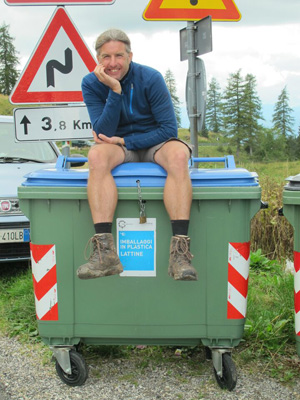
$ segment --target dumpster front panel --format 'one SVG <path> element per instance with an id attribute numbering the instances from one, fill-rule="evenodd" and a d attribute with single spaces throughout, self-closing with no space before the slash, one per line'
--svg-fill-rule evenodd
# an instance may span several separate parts
<path id="1" fill-rule="evenodd" d="M 75 299 L 76 317 L 76 331 L 79 336 L 87 336 L 94 332 L 95 336 L 146 339 L 160 338 L 164 340 L 180 337 L 187 338 L 199 338 L 199 315 L 204 313 L 205 300 L 204 293 L 196 289 L 191 291 L 191 287 L 196 287 L 197 282 L 172 282 L 167 273 L 171 231 L 169 219 L 161 201 L 147 201 L 147 219 L 156 219 L 156 271 L 155 276 L 133 276 L 111 277 L 90 281 L 84 281 L 76 280 L 75 285 L 75 290 L 78 295 Z M 118 237 L 116 219 L 136 219 L 139 211 L 137 201 L 125 200 L 119 202 L 116 212 L 116 218 L 113 225 L 114 229 L 114 237 Z M 90 236 L 89 231 L 83 241 L 82 234 L 78 235 L 78 242 L 75 248 L 78 254 L 74 257 L 78 259 L 78 266 L 84 262 L 82 256 L 84 247 Z M 190 304 L 199 304 L 199 310 L 191 309 Z M 200 337 L 205 334 L 205 327 L 200 328 Z M 99 323 L 95 333 L 95 320 Z M 88 303 L 92 307 L 85 307 Z M 84 302 L 79 300 L 85 298 Z"/>
<path id="2" fill-rule="evenodd" d="M 198 271 L 199 280 L 193 282 L 175 281 L 168 276 L 168 266 L 170 242 L 172 234 L 170 220 L 163 203 L 163 186 L 143 186 L 143 176 L 140 180 L 142 196 L 146 206 L 146 216 L 150 229 L 144 234 L 145 229 L 135 227 L 133 233 L 126 233 L 126 240 L 132 240 L 134 245 L 143 240 L 151 244 L 152 251 L 137 252 L 134 257 L 146 257 L 144 269 L 149 271 L 149 258 L 154 257 L 152 274 L 137 274 L 136 261 L 130 267 L 132 273 L 85 281 L 77 278 L 76 271 L 79 266 L 86 262 L 85 255 L 86 246 L 94 231 L 85 188 L 82 184 L 71 186 L 61 184 L 66 178 L 60 174 L 58 186 L 41 186 L 34 184 L 22 187 L 19 192 L 20 202 L 31 222 L 32 245 L 55 245 L 57 285 L 57 320 L 38 321 L 40 335 L 46 343 L 60 345 L 82 341 L 89 343 L 116 343 L 196 344 L 202 341 L 205 345 L 231 347 L 237 345 L 243 334 L 246 310 L 247 292 L 247 258 L 241 268 L 231 260 L 232 246 L 236 251 L 237 243 L 247 247 L 250 240 L 250 220 L 260 208 L 260 188 L 251 177 L 251 184 L 231 187 L 227 176 L 225 187 L 219 185 L 222 180 L 218 174 L 218 186 L 205 186 L 197 174 L 197 183 L 193 188 L 193 198 L 191 210 L 189 234 L 191 238 L 192 263 Z M 134 222 L 139 218 L 139 197 L 134 177 L 132 186 L 118 186 L 119 200 L 113 223 L 113 234 L 120 253 L 122 244 L 118 238 L 122 230 L 118 225 L 119 221 Z M 237 289 L 233 268 L 239 273 L 242 267 L 243 286 Z M 243 300 L 237 302 L 232 288 L 243 294 Z M 160 171 L 159 182 L 165 178 Z M 72 183 L 77 175 L 72 171 Z M 81 172 L 78 181 L 83 181 Z"/>

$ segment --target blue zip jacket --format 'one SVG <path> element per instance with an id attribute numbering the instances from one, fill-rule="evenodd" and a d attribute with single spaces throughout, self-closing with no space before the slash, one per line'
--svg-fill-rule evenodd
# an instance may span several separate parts
<path id="1" fill-rule="evenodd" d="M 165 141 L 173 137 L 177 137 L 177 122 L 170 94 L 166 86 L 164 79 L 160 73 L 152 68 L 131 62 L 128 72 L 124 78 L 120 81 L 122 89 L 121 95 L 114 92 L 100 81 L 93 72 L 84 77 L 82 83 L 82 92 L 84 101 L 87 107 L 92 125 L 94 130 L 97 134 L 102 133 L 110 137 L 117 136 L 124 138 L 126 148 L 130 150 L 135 150 L 148 148 Z"/>

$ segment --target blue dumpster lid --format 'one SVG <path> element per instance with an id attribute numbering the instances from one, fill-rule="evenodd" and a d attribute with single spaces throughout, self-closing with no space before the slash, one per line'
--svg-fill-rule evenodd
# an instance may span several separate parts
<path id="1" fill-rule="evenodd" d="M 193 159 L 197 161 L 200 160 L 216 162 L 220 162 L 224 161 L 225 167 L 223 168 L 203 169 L 190 166 L 190 175 L 193 186 L 197 187 L 201 186 L 206 187 L 233 187 L 258 186 L 257 174 L 242 168 L 236 168 L 233 159 L 229 159 L 229 161 L 225 158 L 205 158 Z M 21 185 L 26 186 L 44 186 L 67 187 L 86 187 L 89 173 L 88 169 L 70 169 L 63 167 L 67 162 L 71 162 L 76 159 L 60 156 L 56 164 L 56 168 L 39 170 L 25 175 L 26 181 Z M 138 179 L 140 181 L 140 185 L 144 187 L 164 187 L 166 178 L 166 171 L 157 164 L 149 162 L 145 163 L 125 163 L 116 167 L 112 172 L 112 174 L 118 187 L 136 187 Z M 77 162 L 83 159 L 77 158 Z"/>

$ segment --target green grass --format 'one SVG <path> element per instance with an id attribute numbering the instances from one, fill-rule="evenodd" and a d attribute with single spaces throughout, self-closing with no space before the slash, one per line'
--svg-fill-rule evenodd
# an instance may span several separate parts
<path id="1" fill-rule="evenodd" d="M 270 162 L 266 163 L 260 162 L 247 162 L 239 163 L 237 167 L 245 168 L 250 171 L 256 172 L 261 180 L 271 179 L 283 185 L 287 183 L 286 178 L 296 175 L 300 173 L 300 165 L 299 161 L 287 161 L 285 162 Z"/>
<path id="2" fill-rule="evenodd" d="M 251 264 L 249 282 L 247 313 L 243 341 L 239 350 L 239 362 L 249 364 L 249 368 L 255 368 L 258 361 L 262 363 L 263 367 L 263 372 L 285 383 L 292 383 L 298 375 L 299 362 L 296 350 L 294 320 L 294 278 L 292 274 L 285 271 L 285 266 L 275 260 L 271 261 L 259 251 L 251 254 Z"/>
<path id="3" fill-rule="evenodd" d="M 5 95 L 0 94 L 0 115 L 11 115 L 13 114 L 13 110 L 14 106 L 10 104 L 8 100 L 8 96 L 3 96 Z"/>
<path id="4" fill-rule="evenodd" d="M 293 291 L 294 279 L 292 274 L 285 272 L 284 266 L 279 263 L 275 260 L 271 261 L 259 251 L 251 254 L 251 270 L 249 282 L 249 291 L 247 315 L 247 319 L 245 333 L 245 338 L 249 340 L 256 349 L 262 355 L 266 355 L 275 351 L 282 354 L 286 343 L 294 343 L 294 314 Z"/>
<path id="5" fill-rule="evenodd" d="M 0 265 L 1 269 L 0 276 L 0 328 L 10 336 L 19 336 L 21 339 L 33 341 L 38 340 L 38 336 L 35 309 L 31 269 L 28 267 L 20 267 L 20 265 L 12 266 L 8 265 L 7 267 Z"/>

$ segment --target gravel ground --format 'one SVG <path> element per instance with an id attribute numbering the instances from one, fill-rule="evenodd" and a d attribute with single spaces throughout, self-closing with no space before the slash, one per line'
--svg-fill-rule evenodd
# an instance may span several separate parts
<path id="1" fill-rule="evenodd" d="M 204 361 L 198 368 L 179 359 L 176 363 L 148 363 L 143 367 L 137 367 L 136 359 L 101 359 L 97 358 L 97 364 L 93 358 L 87 361 L 89 368 L 89 377 L 84 386 L 72 388 L 61 382 L 56 373 L 54 363 L 50 363 L 48 349 L 38 345 L 23 344 L 14 339 L 0 336 L 0 400 L 71 400 L 75 399 L 94 400 L 173 400 L 181 399 L 188 400 L 210 399 L 251 400 L 277 399 L 284 400 L 295 400 L 300 399 L 300 375 L 294 386 L 285 386 L 270 378 L 255 368 L 255 373 L 245 366 L 237 366 L 238 379 L 236 388 L 231 392 L 221 390 L 215 381 L 213 375 L 211 362 Z"/>

